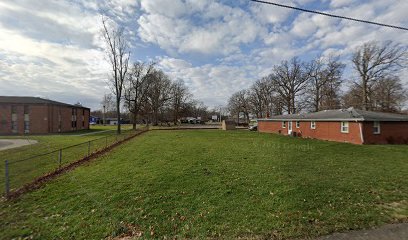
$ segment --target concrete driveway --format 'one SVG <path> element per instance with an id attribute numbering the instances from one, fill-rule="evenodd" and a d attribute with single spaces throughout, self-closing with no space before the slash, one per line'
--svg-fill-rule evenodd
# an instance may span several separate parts
<path id="1" fill-rule="evenodd" d="M 9 149 L 16 148 L 24 146 L 38 143 L 38 141 L 37 140 L 25 139 L 0 139 L 0 151 Z"/>

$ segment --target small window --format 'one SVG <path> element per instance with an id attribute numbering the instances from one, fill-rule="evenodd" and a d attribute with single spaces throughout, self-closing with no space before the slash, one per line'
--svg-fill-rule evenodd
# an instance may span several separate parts
<path id="1" fill-rule="evenodd" d="M 17 125 L 17 121 L 12 121 L 11 123 L 11 127 L 12 133 L 17 133 L 18 132 Z"/>
<path id="2" fill-rule="evenodd" d="M 381 132 L 380 126 L 380 122 L 376 121 L 375 121 L 373 125 L 373 133 L 376 134 L 380 134 Z"/>
<path id="3" fill-rule="evenodd" d="M 28 121 L 24 121 L 24 133 L 29 133 L 30 129 L 30 122 Z"/>
<path id="4" fill-rule="evenodd" d="M 316 123 L 317 122 L 313 121 L 311 123 L 311 129 L 316 129 Z"/>
<path id="5" fill-rule="evenodd" d="M 11 112 L 12 114 L 16 114 L 17 112 L 17 107 L 15 106 L 11 106 Z"/>
<path id="6" fill-rule="evenodd" d="M 24 105 L 24 114 L 29 114 L 29 106 L 28 105 Z"/>
<path id="7" fill-rule="evenodd" d="M 344 133 L 349 133 L 349 122 L 341 122 L 341 132 Z"/>
<path id="8" fill-rule="evenodd" d="M 286 128 L 286 122 L 284 120 L 282 123 L 282 128 Z"/>
<path id="9" fill-rule="evenodd" d="M 300 128 L 300 121 L 296 121 L 296 128 Z"/>

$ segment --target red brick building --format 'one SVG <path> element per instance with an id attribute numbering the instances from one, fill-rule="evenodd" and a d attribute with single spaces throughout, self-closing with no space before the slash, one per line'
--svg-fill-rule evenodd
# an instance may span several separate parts
<path id="1" fill-rule="evenodd" d="M 289 135 L 307 138 L 313 138 L 332 141 L 343 142 L 347 142 L 357 144 L 408 144 L 408 115 L 366 111 L 350 108 L 349 109 L 333 110 L 327 110 L 319 112 L 306 114 L 295 114 L 275 116 L 267 119 L 258 119 L 258 131 L 263 132 L 276 133 L 285 135 Z"/>
<path id="2" fill-rule="evenodd" d="M 90 109 L 85 107 L 63 103 L 35 97 L 0 96 L 0 135 L 10 135 L 15 134 L 19 135 L 26 134 L 38 134 L 57 133 L 74 131 L 84 129 L 89 129 L 89 123 Z"/>

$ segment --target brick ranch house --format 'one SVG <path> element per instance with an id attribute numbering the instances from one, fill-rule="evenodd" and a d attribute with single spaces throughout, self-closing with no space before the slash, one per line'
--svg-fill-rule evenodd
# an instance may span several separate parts
<path id="1" fill-rule="evenodd" d="M 68 104 L 36 97 L 0 96 L 0 135 L 10 135 L 14 134 L 18 135 L 27 134 L 41 134 L 67 132 L 85 129 L 89 129 L 89 123 L 90 109 L 82 106 Z"/>
<path id="2" fill-rule="evenodd" d="M 276 116 L 266 119 L 258 119 L 258 132 L 274 133 L 310 138 L 341 142 L 347 142 L 355 144 L 408 144 L 408 115 L 367 111 L 350 108 L 349 109 L 331 110 L 327 110 L 314 113 L 302 114 L 293 114 Z"/>

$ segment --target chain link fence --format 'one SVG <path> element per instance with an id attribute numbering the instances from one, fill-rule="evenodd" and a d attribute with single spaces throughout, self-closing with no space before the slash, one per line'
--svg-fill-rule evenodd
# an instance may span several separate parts
<path id="1" fill-rule="evenodd" d="M 105 149 L 117 143 L 133 137 L 139 133 L 147 130 L 147 128 L 142 129 L 121 131 L 123 132 L 119 135 L 113 134 L 89 141 L 69 146 L 40 154 L 21 159 L 10 161 L 6 159 L 4 162 L 4 177 L 0 181 L 4 187 L 6 197 L 11 192 L 27 184 L 32 182 L 36 179 L 47 174 L 55 171 L 68 165 Z"/>

